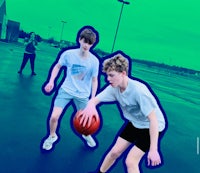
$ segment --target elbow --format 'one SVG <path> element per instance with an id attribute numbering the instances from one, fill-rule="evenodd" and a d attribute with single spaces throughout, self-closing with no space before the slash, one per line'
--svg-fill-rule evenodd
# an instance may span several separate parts
<path id="1" fill-rule="evenodd" d="M 98 81 L 96 77 L 93 77 L 92 79 L 92 83 L 97 86 L 98 85 Z"/>
<path id="2" fill-rule="evenodd" d="M 59 63 L 57 63 L 54 68 L 58 70 L 60 70 L 61 66 Z"/>
<path id="3" fill-rule="evenodd" d="M 97 82 L 97 78 L 95 77 L 93 77 L 92 80 L 92 82 Z"/>

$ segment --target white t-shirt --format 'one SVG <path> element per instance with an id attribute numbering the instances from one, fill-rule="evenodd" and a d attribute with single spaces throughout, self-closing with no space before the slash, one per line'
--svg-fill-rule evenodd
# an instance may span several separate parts
<path id="1" fill-rule="evenodd" d="M 72 49 L 66 51 L 62 53 L 58 62 L 61 66 L 66 66 L 67 68 L 67 74 L 65 79 L 61 87 L 62 88 L 68 93 L 76 97 L 82 98 L 86 98 L 90 96 L 92 87 L 92 77 L 97 77 L 99 72 L 99 61 L 96 56 L 89 52 L 89 57 L 85 58 L 87 59 L 83 59 L 78 55 L 79 49 Z"/>
<path id="2" fill-rule="evenodd" d="M 148 128 L 149 128 L 150 124 L 148 117 L 149 113 L 150 114 L 154 109 L 159 123 L 159 131 L 162 131 L 165 127 L 165 121 L 164 116 L 155 98 L 150 91 L 146 85 L 141 82 L 129 78 L 128 81 L 128 85 L 124 92 L 120 92 L 119 86 L 115 88 L 109 85 L 99 94 L 98 93 L 97 98 L 102 102 L 107 102 L 118 101 L 124 117 L 128 120 L 137 128 L 143 129 Z"/>

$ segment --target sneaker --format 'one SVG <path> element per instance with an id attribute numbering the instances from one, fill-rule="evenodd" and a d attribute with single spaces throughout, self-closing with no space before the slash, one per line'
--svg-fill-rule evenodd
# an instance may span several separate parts
<path id="1" fill-rule="evenodd" d="M 56 135 L 54 136 L 49 136 L 44 142 L 42 148 L 46 150 L 50 150 L 52 148 L 53 144 L 58 138 L 58 136 Z"/>
<path id="2" fill-rule="evenodd" d="M 83 139 L 85 139 L 87 143 L 88 146 L 91 147 L 95 147 L 96 146 L 96 142 L 95 141 L 92 137 L 91 135 L 87 135 L 89 136 L 82 135 Z"/>

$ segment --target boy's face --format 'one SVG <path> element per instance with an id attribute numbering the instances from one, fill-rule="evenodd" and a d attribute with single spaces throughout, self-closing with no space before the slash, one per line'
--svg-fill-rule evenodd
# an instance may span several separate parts
<path id="1" fill-rule="evenodd" d="M 122 85 L 124 77 L 126 74 L 125 72 L 120 72 L 112 71 L 108 71 L 107 73 L 106 71 L 107 77 L 107 79 L 109 83 L 112 87 L 120 87 Z"/>
<path id="2" fill-rule="evenodd" d="M 80 46 L 81 50 L 85 52 L 89 51 L 93 44 L 90 44 L 86 42 L 84 38 L 83 39 L 79 39 Z"/>

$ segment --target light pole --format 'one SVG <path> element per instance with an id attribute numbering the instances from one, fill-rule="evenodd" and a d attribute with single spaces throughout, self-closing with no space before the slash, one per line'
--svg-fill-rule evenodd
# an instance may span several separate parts
<path id="1" fill-rule="evenodd" d="M 60 38 L 60 42 L 62 39 L 63 32 L 64 28 L 64 25 L 68 22 L 64 21 L 60 21 L 62 22 L 62 26 Z"/>
<path id="2" fill-rule="evenodd" d="M 122 3 L 122 5 L 119 18 L 117 26 L 115 35 L 113 44 L 111 53 L 112 53 L 114 49 L 115 43 L 117 36 L 118 30 L 120 23 L 121 18 L 124 6 L 124 4 L 128 5 L 131 3 L 123 0 L 117 0 Z"/>

